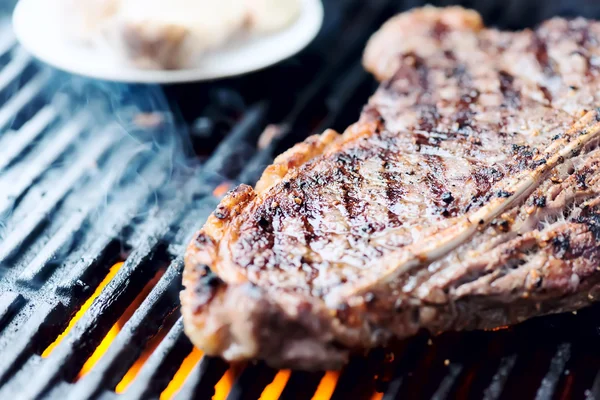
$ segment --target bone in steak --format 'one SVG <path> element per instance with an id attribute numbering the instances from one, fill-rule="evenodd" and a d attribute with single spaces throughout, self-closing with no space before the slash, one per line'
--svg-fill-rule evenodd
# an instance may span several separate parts
<path id="1" fill-rule="evenodd" d="M 596 108 L 600 86 L 600 23 L 581 19 L 547 21 L 537 29 L 512 33 L 483 28 L 479 14 L 459 8 L 423 8 L 394 17 L 370 40 L 363 62 L 383 83 L 366 106 L 359 121 L 340 135 L 330 131 L 309 138 L 278 157 L 266 170 L 254 189 L 243 184 L 227 195 L 188 248 L 181 300 L 186 332 L 194 343 L 208 354 L 222 356 L 228 360 L 263 359 L 273 366 L 309 369 L 337 368 L 347 361 L 348 354 L 388 343 L 391 339 L 407 337 L 422 328 L 435 332 L 454 329 L 490 328 L 516 323 L 534 316 L 581 308 L 600 295 L 600 150 L 596 149 L 600 133 L 600 113 Z"/>

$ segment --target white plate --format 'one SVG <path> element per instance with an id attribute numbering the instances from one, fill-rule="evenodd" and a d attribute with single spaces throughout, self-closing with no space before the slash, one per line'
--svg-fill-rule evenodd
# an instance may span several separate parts
<path id="1" fill-rule="evenodd" d="M 115 56 L 95 48 L 76 44 L 68 39 L 60 25 L 61 18 L 57 14 L 58 8 L 53 0 L 20 0 L 15 9 L 13 16 L 14 30 L 17 38 L 25 49 L 41 60 L 57 68 L 75 74 L 112 81 L 146 83 L 171 83 L 206 80 L 233 76 L 257 70 L 276 63 L 293 55 L 301 50 L 314 39 L 323 22 L 323 7 L 320 0 L 302 0 L 302 13 L 294 24 L 282 31 L 266 36 L 244 40 L 240 43 L 211 53 L 203 57 L 198 67 L 178 70 L 143 70 L 125 64 Z"/>

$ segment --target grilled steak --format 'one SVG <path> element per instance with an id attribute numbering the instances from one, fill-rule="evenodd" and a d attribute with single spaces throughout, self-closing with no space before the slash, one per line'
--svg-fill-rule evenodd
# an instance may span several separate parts
<path id="1" fill-rule="evenodd" d="M 391 339 L 409 336 L 422 328 L 435 332 L 453 329 L 489 328 L 516 323 L 537 315 L 577 309 L 600 297 L 600 150 L 596 149 L 600 136 L 600 112 L 596 109 L 600 72 L 599 52 L 600 24 L 591 21 L 552 19 L 537 29 L 511 33 L 483 28 L 479 14 L 459 8 L 422 8 L 393 18 L 371 39 L 365 54 L 365 66 L 383 81 L 358 120 L 341 135 L 331 131 L 309 138 L 277 158 L 254 188 L 242 185 L 227 195 L 188 248 L 181 299 L 186 332 L 194 343 L 207 353 L 233 360 L 260 358 L 274 366 L 310 369 L 335 368 L 345 363 L 350 353 L 387 344 Z"/>

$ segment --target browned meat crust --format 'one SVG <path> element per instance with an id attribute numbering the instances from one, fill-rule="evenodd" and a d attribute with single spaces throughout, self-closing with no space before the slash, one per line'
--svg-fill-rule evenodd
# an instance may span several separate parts
<path id="1" fill-rule="evenodd" d="M 489 328 L 518 322 L 533 316 L 579 308 L 600 296 L 598 267 L 600 259 L 600 150 L 596 149 L 600 134 L 600 113 L 595 109 L 599 70 L 596 61 L 600 24 L 582 19 L 569 22 L 559 19 L 548 21 L 536 30 L 511 33 L 483 29 L 478 14 L 458 8 L 441 9 L 423 8 L 392 19 L 373 37 L 365 54 L 365 66 L 385 81 L 370 100 L 358 122 L 339 135 L 331 131 L 310 138 L 278 157 L 254 188 L 243 185 L 228 194 L 187 249 L 181 300 L 186 332 L 204 352 L 231 360 L 262 358 L 273 366 L 315 369 L 340 367 L 352 352 L 368 349 L 415 333 L 421 327 L 435 332 L 452 329 Z"/>

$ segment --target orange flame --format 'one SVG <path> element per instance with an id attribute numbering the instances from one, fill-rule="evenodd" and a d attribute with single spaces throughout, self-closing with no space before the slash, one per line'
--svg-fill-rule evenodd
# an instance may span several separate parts
<path id="1" fill-rule="evenodd" d="M 213 194 L 215 197 L 219 198 L 227 193 L 231 187 L 231 183 L 229 182 L 224 182 L 219 185 L 213 190 Z"/>
<path id="2" fill-rule="evenodd" d="M 232 369 L 228 369 L 221 379 L 219 381 L 215 387 L 215 393 L 213 396 L 212 400 L 225 400 L 231 389 L 236 378 L 236 375 Z"/>
<path id="3" fill-rule="evenodd" d="M 505 326 L 499 326 L 494 328 L 488 329 L 486 330 L 494 332 L 502 330 L 505 330 L 509 328 L 509 326 L 507 325 Z"/>
<path id="4" fill-rule="evenodd" d="M 48 357 L 57 345 L 60 343 L 73 327 L 81 318 L 94 301 L 100 294 L 104 288 L 114 277 L 122 265 L 124 263 L 120 262 L 111 267 L 107 275 L 100 283 L 94 292 L 82 306 L 72 319 L 66 329 L 57 337 L 55 341 L 46 348 L 42 354 L 42 357 Z M 97 360 L 106 350 L 118 332 L 118 328 L 113 327 L 86 363 L 86 365 L 94 359 Z M 100 352 L 101 348 L 105 350 Z"/>
<path id="5" fill-rule="evenodd" d="M 339 378 L 339 371 L 328 371 L 322 378 L 312 399 L 313 400 L 326 400 L 330 399 L 334 391 L 336 385 Z"/>
<path id="6" fill-rule="evenodd" d="M 166 334 L 168 327 L 164 327 L 155 337 L 154 336 L 145 347 L 140 355 L 121 380 L 114 390 L 118 393 L 122 393 L 126 390 L 130 383 L 134 380 L 141 368 L 159 344 Z M 159 270 L 155 276 L 148 282 L 125 311 L 121 317 L 115 325 L 122 328 L 141 304 L 157 283 L 164 273 L 164 270 Z"/>
<path id="7" fill-rule="evenodd" d="M 181 387 L 189 374 L 196 364 L 200 361 L 202 354 L 200 350 L 194 349 L 192 353 L 186 358 L 170 383 L 160 396 L 160 400 L 167 400 L 173 397 Z M 276 375 L 272 382 L 266 386 L 258 400 L 273 400 L 278 399 L 285 387 L 291 375 L 291 370 L 281 370 Z M 334 391 L 339 378 L 339 371 L 327 371 L 321 380 L 311 400 L 329 400 Z M 215 393 L 211 400 L 225 400 L 227 397 L 239 373 L 236 368 L 230 368 L 223 376 L 215 386 Z M 383 393 L 373 392 L 370 400 L 382 400 Z"/>
<path id="8" fill-rule="evenodd" d="M 144 288 L 120 318 L 113 326 L 99 345 L 83 366 L 78 375 L 77 379 L 87 374 L 104 354 L 115 339 L 121 328 L 131 316 L 163 274 L 158 273 Z M 186 357 L 168 385 L 161 394 L 160 400 L 169 400 L 177 393 L 192 370 L 202 357 L 202 352 L 194 347 L 192 352 Z M 42 353 L 42 357 L 48 357 L 54 349 L 64 338 L 100 294 L 104 288 L 114 277 L 124 263 L 120 262 L 113 266 L 94 292 L 75 315 L 63 333 Z M 123 393 L 135 378 L 139 371 L 161 340 L 168 329 L 163 329 L 163 333 L 155 337 L 128 371 L 114 390 L 118 393 Z M 283 391 L 291 375 L 291 370 L 281 370 L 276 375 L 272 382 L 266 386 L 261 395 L 260 400 L 266 400 L 277 399 Z M 329 400 L 334 391 L 339 377 L 339 371 L 327 371 L 321 380 L 311 400 Z M 240 371 L 234 366 L 226 371 L 224 375 L 215 386 L 215 393 L 211 400 L 225 400 L 229 393 Z M 225 193 L 230 187 L 230 183 L 224 183 L 215 189 L 215 195 L 219 196 Z M 383 394 L 374 392 L 370 400 L 381 400 Z"/>
<path id="9" fill-rule="evenodd" d="M 195 347 L 192 352 L 185 358 L 180 367 L 173 377 L 169 384 L 164 390 L 161 394 L 160 400 L 167 400 L 172 398 L 175 393 L 180 389 L 184 382 L 187 377 L 196 364 L 201 360 L 202 356 L 202 352 Z"/>
<path id="10" fill-rule="evenodd" d="M 291 375 L 291 371 L 287 370 L 282 370 L 277 373 L 273 381 L 268 385 L 264 389 L 259 400 L 265 400 L 278 399 L 285 387 Z"/>
<path id="11" fill-rule="evenodd" d="M 77 376 L 77 380 L 81 378 L 91 370 L 109 348 L 113 341 L 116 337 L 120 330 L 120 328 L 116 323 L 110 330 L 94 352 L 88 359 L 85 363 Z"/>
<path id="12" fill-rule="evenodd" d="M 164 338 L 166 330 L 163 330 L 150 341 L 139 357 L 134 363 L 123 377 L 115 389 L 115 392 L 120 393 L 118 394 L 125 392 L 130 383 L 134 380 L 144 364 L 159 344 L 162 339 Z"/>
<path id="13" fill-rule="evenodd" d="M 98 346 L 82 367 L 77 377 L 78 380 L 89 372 L 106 352 L 120 331 L 122 326 L 126 323 L 160 278 L 164 271 L 159 271 L 154 278 L 149 281 L 131 304 L 119 319 L 112 327 Z M 94 292 L 82 306 L 72 319 L 67 327 L 50 346 L 48 346 L 42 354 L 43 358 L 49 356 L 55 347 L 60 343 L 73 327 L 77 323 L 106 286 L 115 276 L 123 264 L 123 262 L 119 262 L 112 266 L 108 273 L 98 286 Z M 140 357 L 128 371 L 116 388 L 116 392 L 120 393 L 126 389 L 129 384 L 135 377 L 143 364 L 158 344 L 164 335 L 163 333 L 152 340 Z"/>
<path id="14" fill-rule="evenodd" d="M 376 393 L 372 393 L 374 394 L 372 395 L 370 400 L 381 400 L 383 397 L 383 393 L 375 392 Z"/>

